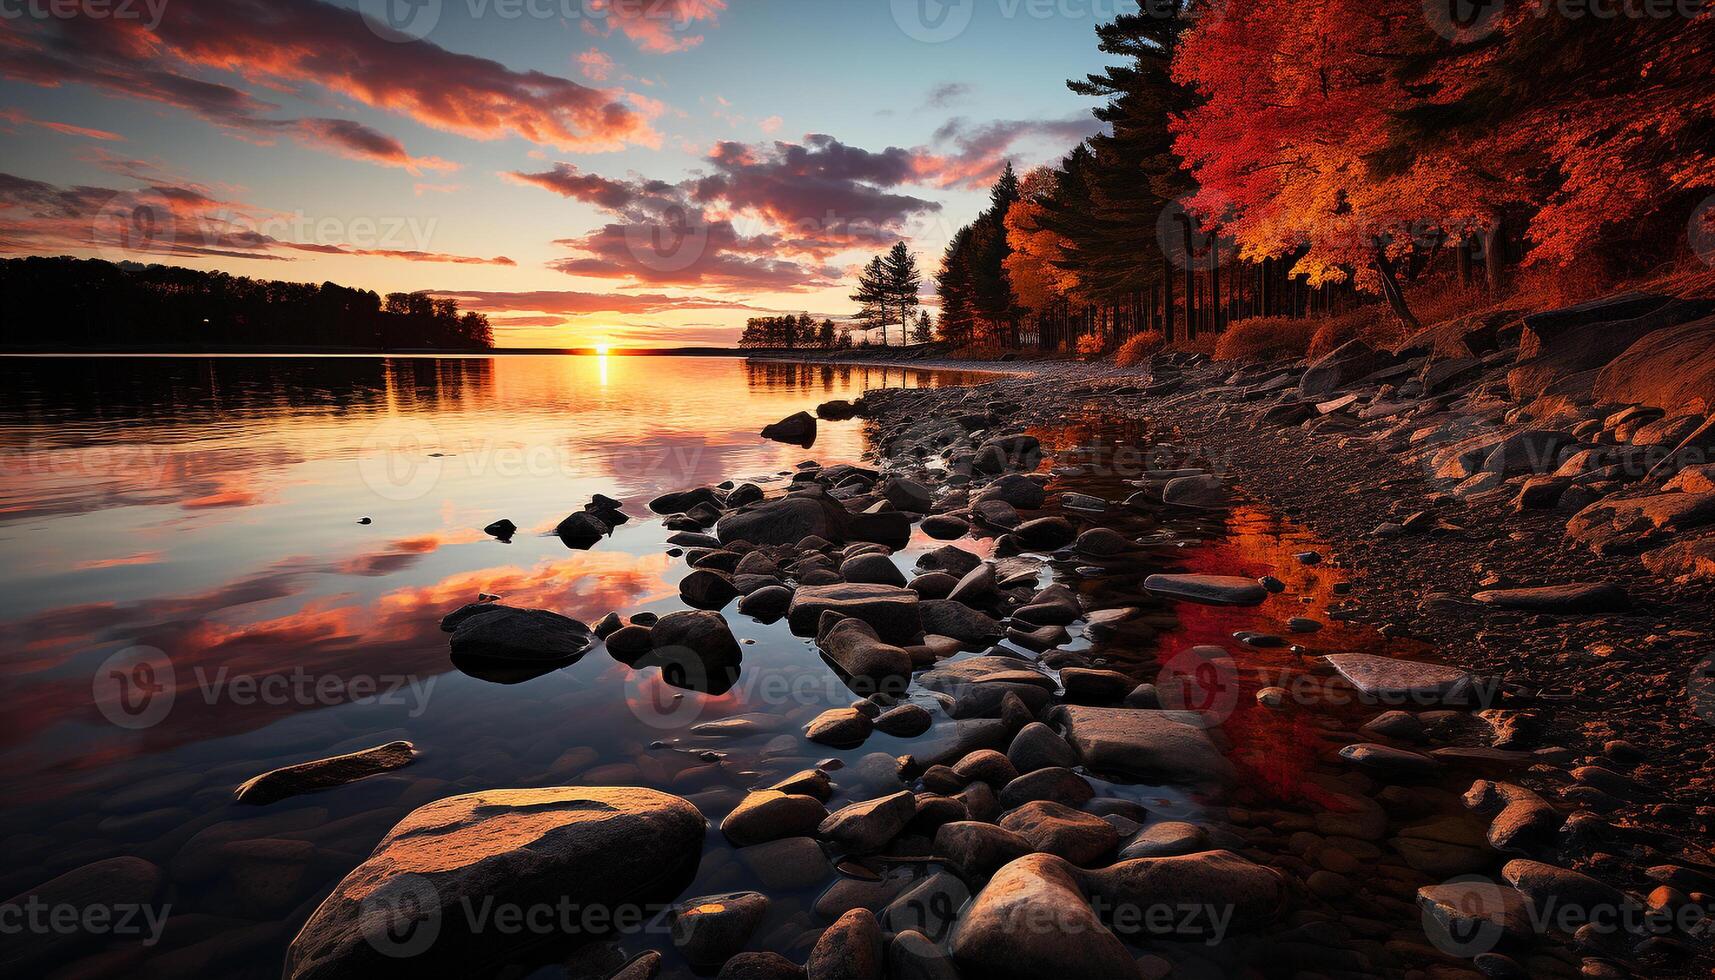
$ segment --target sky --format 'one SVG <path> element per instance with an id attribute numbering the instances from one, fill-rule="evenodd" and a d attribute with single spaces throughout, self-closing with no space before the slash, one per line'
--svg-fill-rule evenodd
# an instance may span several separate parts
<path id="1" fill-rule="evenodd" d="M 217 269 L 238 275 L 446 295 L 490 317 L 499 346 L 665 346 L 731 343 L 747 317 L 793 311 L 838 318 L 853 314 L 851 276 L 871 256 L 904 239 L 931 273 L 949 236 L 985 206 L 988 186 L 1008 159 L 1021 170 L 1056 160 L 1100 125 L 1064 81 L 1100 69 L 1094 26 L 1136 6 L 1106 0 L 297 0 L 0 0 L 0 255 L 63 254 Z"/>

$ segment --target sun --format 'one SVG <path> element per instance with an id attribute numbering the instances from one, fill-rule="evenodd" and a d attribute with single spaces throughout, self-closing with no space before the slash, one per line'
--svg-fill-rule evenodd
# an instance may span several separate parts
<path id="1" fill-rule="evenodd" d="M 601 357 L 606 357 L 610 351 L 610 346 L 605 343 L 597 343 L 594 348 L 596 354 Z"/>

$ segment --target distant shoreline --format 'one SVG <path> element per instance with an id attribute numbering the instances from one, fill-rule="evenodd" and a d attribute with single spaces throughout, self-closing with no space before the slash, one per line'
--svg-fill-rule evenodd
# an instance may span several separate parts
<path id="1" fill-rule="evenodd" d="M 0 348 L 0 356 L 13 357 L 415 357 L 437 357 L 462 358 L 508 356 L 596 356 L 603 353 L 595 348 L 471 348 L 403 349 L 270 346 L 252 347 L 191 347 L 153 346 L 148 347 L 80 348 L 60 348 L 10 347 Z M 741 357 L 751 353 L 735 348 L 688 347 L 684 348 L 614 348 L 606 353 L 615 356 L 666 356 Z"/>

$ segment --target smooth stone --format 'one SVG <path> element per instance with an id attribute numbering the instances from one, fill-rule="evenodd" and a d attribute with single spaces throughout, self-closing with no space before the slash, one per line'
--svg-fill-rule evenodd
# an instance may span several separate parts
<path id="1" fill-rule="evenodd" d="M 803 980 L 804 974 L 803 968 L 781 954 L 773 952 L 741 952 L 729 959 L 722 967 L 716 980 Z"/>
<path id="2" fill-rule="evenodd" d="M 670 919 L 670 936 L 674 945 L 690 963 L 705 967 L 723 964 L 746 945 L 766 915 L 770 905 L 768 898 L 758 892 L 748 891 L 688 899 L 673 906 Z"/>
<path id="3" fill-rule="evenodd" d="M 505 952 L 513 936 L 471 929 L 462 903 L 493 901 L 521 906 L 567 902 L 580 907 L 606 907 L 671 900 L 693 875 L 702 852 L 706 823 L 694 805 L 680 798 L 648 789 L 612 787 L 558 787 L 493 790 L 442 799 L 414 810 L 389 831 L 362 864 L 346 874 L 298 932 L 287 952 L 283 977 L 300 980 L 397 973 L 401 964 L 388 917 L 374 914 L 377 908 L 412 909 L 419 916 L 438 917 L 431 948 L 437 970 L 474 970 Z"/>
<path id="4" fill-rule="evenodd" d="M 806 737 L 811 741 L 839 748 L 848 748 L 860 745 L 866 740 L 873 729 L 873 720 L 859 711 L 851 708 L 836 708 L 826 710 L 813 719 L 805 728 Z"/>
<path id="5" fill-rule="evenodd" d="M 165 916 L 170 909 L 155 910 L 151 905 L 167 878 L 160 867 L 137 856 L 108 858 L 77 867 L 12 897 L 2 906 L 9 911 L 6 932 L 12 937 L 0 947 L 0 966 L 12 977 L 39 977 L 60 971 L 90 949 L 91 935 L 78 925 L 100 915 L 103 922 L 116 922 L 127 906 Z M 26 915 L 33 905 L 46 917 L 41 925 L 31 930 Z M 57 917 L 75 911 L 76 920 L 72 928 L 54 928 Z M 140 930 L 147 928 L 140 914 L 135 925 Z"/>
<path id="6" fill-rule="evenodd" d="M 1248 606 L 1260 605 L 1269 594 L 1255 579 L 1231 576 L 1193 574 L 1154 574 L 1145 579 L 1144 588 L 1153 593 L 1202 604 Z"/>
<path id="7" fill-rule="evenodd" d="M 1133 546 L 1130 540 L 1118 532 L 1108 528 L 1093 528 L 1080 533 L 1074 544 L 1074 549 L 1080 554 L 1101 558 L 1117 556 L 1131 550 Z"/>
<path id="8" fill-rule="evenodd" d="M 1176 856 L 1199 852 L 1208 849 L 1208 834 L 1198 825 L 1180 821 L 1165 821 L 1147 827 L 1123 847 L 1119 855 L 1122 860 Z"/>
<path id="9" fill-rule="evenodd" d="M 1093 771 L 1120 774 L 1146 781 L 1158 779 L 1182 783 L 1231 782 L 1235 771 L 1204 730 L 1193 723 L 1201 720 L 1192 712 L 1159 711 L 1062 705 L 1054 709 L 1049 720 L 1063 725 L 1066 740 L 1076 749 L 1083 764 Z"/>
<path id="10" fill-rule="evenodd" d="M 933 725 L 933 718 L 929 711 L 919 705 L 907 703 L 895 706 L 881 714 L 874 722 L 875 729 L 890 736 L 910 738 L 918 736 L 928 731 Z"/>
<path id="11" fill-rule="evenodd" d="M 931 515 L 923 520 L 919 526 L 926 535 L 936 540 L 956 540 L 969 534 L 969 524 L 963 519 L 949 515 Z"/>
<path id="12" fill-rule="evenodd" d="M 822 652 L 836 665 L 845 681 L 858 693 L 866 697 L 877 692 L 886 692 L 895 696 L 904 695 L 914 668 L 911 657 L 903 648 L 882 642 L 873 626 L 859 619 L 839 619 L 820 632 L 817 643 Z"/>
<path id="13" fill-rule="evenodd" d="M 679 582 L 679 592 L 682 600 L 695 608 L 705 610 L 718 610 L 739 596 L 739 592 L 729 575 L 705 568 L 695 568 Z"/>
<path id="14" fill-rule="evenodd" d="M 917 593 L 920 599 L 927 600 L 946 599 L 957 586 L 960 579 L 944 572 L 928 572 L 919 575 L 912 579 L 908 586 L 913 592 Z"/>
<path id="15" fill-rule="evenodd" d="M 1473 675 L 1460 669 L 1441 665 L 1362 654 L 1338 654 L 1324 658 L 1340 675 L 1367 697 L 1384 701 L 1430 703 L 1453 703 L 1468 697 L 1476 679 Z"/>
<path id="16" fill-rule="evenodd" d="M 812 835 L 828 814 L 821 800 L 809 795 L 796 795 L 774 790 L 761 790 L 749 793 L 720 824 L 721 833 L 736 846 L 743 847 L 785 838 Z"/>
<path id="17" fill-rule="evenodd" d="M 1106 704 L 1122 701 L 1133 687 L 1132 681 L 1125 675 L 1116 671 L 1100 669 L 1067 667 L 1061 670 L 1061 680 L 1067 700 L 1079 704 Z"/>
<path id="18" fill-rule="evenodd" d="M 1064 860 L 1048 854 L 1029 854 L 1002 867 L 975 898 L 954 929 L 950 946 L 961 976 L 991 980 L 1040 980 L 1044 977 L 1068 977 L 1083 980 L 1137 980 L 1139 974 L 1132 954 L 1103 924 L 1091 908 L 1079 882 L 1079 872 Z"/>
<path id="19" fill-rule="evenodd" d="M 999 623 L 990 616 L 957 602 L 946 600 L 929 600 L 917 604 L 922 632 L 950 637 L 966 644 L 981 644 L 997 640 L 1005 634 Z"/>
<path id="20" fill-rule="evenodd" d="M 739 601 L 737 608 L 738 612 L 764 623 L 774 623 L 785 617 L 793 598 L 793 590 L 782 585 L 769 585 L 746 594 Z"/>
<path id="21" fill-rule="evenodd" d="M 887 975 L 890 980 L 961 980 L 949 953 L 921 932 L 906 930 L 894 935 L 887 952 Z"/>
<path id="22" fill-rule="evenodd" d="M 923 571 L 942 572 L 961 578 L 982 563 L 982 559 L 971 552 L 952 545 L 946 545 L 920 555 L 915 564 L 916 568 Z"/>
<path id="23" fill-rule="evenodd" d="M 987 877 L 1004 865 L 1034 851 L 1029 841 L 1013 832 L 991 824 L 978 821 L 957 821 L 944 824 L 937 829 L 932 848 L 934 854 L 947 859 L 973 880 Z"/>
<path id="24" fill-rule="evenodd" d="M 1230 503 L 1230 494 L 1220 478 L 1211 474 L 1198 474 L 1178 477 L 1168 481 L 1162 489 L 1162 501 L 1169 505 L 1195 508 L 1212 509 L 1226 508 Z"/>
<path id="25" fill-rule="evenodd" d="M 847 583 L 802 587 L 796 590 L 788 611 L 788 619 L 792 633 L 802 636 L 815 635 L 823 612 L 830 611 L 868 623 L 883 642 L 900 645 L 911 643 L 925 629 L 919 618 L 920 603 L 917 595 L 908 589 L 884 585 Z"/>
<path id="26" fill-rule="evenodd" d="M 829 815 L 818 828 L 817 835 L 848 853 L 863 854 L 878 852 L 902 831 L 916 813 L 916 799 L 912 793 L 904 791 L 887 796 L 849 805 Z"/>
<path id="27" fill-rule="evenodd" d="M 1078 533 L 1070 521 L 1060 517 L 1044 517 L 1022 523 L 1013 529 L 1013 534 L 1030 547 L 1051 550 L 1067 546 L 1075 540 Z"/>
<path id="28" fill-rule="evenodd" d="M 1585 583 L 1553 586 L 1491 590 L 1476 593 L 1473 597 L 1476 601 L 1499 608 L 1528 612 L 1558 614 L 1591 614 L 1624 612 L 1630 608 L 1631 602 L 1624 587 L 1611 583 Z"/>
<path id="29" fill-rule="evenodd" d="M 1032 801 L 1004 814 L 999 823 L 1002 828 L 1013 832 L 1028 841 L 1036 851 L 1054 854 L 1078 865 L 1090 864 L 1111 853 L 1120 844 L 1120 835 L 1112 825 L 1100 818 L 1051 801 Z"/>
<path id="30" fill-rule="evenodd" d="M 631 662 L 654 648 L 653 628 L 635 625 L 625 625 L 606 638 L 606 647 L 610 654 L 622 661 Z"/>
<path id="31" fill-rule="evenodd" d="M 1027 773 L 1046 768 L 1069 768 L 1078 764 L 1079 759 L 1078 752 L 1050 727 L 1039 722 L 1031 722 L 1017 733 L 1007 751 L 1007 757 L 1018 773 Z"/>
<path id="32" fill-rule="evenodd" d="M 876 553 L 869 553 L 849 558 L 840 564 L 839 573 L 844 580 L 852 583 L 884 585 L 898 587 L 906 587 L 907 581 L 904 574 L 889 556 Z"/>
<path id="33" fill-rule="evenodd" d="M 1005 784 L 997 796 L 1002 808 L 1009 810 L 1037 801 L 1049 801 L 1076 808 L 1095 797 L 1095 793 L 1088 781 L 1068 768 L 1045 768 L 1021 775 Z"/>
<path id="34" fill-rule="evenodd" d="M 496 604 L 481 604 L 462 608 L 442 620 L 441 629 L 451 633 L 451 650 L 454 657 L 485 661 L 528 664 L 553 664 L 568 663 L 584 655 L 594 643 L 593 633 L 585 623 L 544 610 L 515 608 Z"/>
<path id="35" fill-rule="evenodd" d="M 882 931 L 873 913 L 863 909 L 855 909 L 848 912 L 822 933 L 812 949 L 805 967 L 806 980 L 881 980 L 885 962 L 885 951 Z"/>
<path id="36" fill-rule="evenodd" d="M 761 432 L 762 438 L 803 446 L 808 446 L 814 443 L 817 433 L 817 424 L 815 416 L 801 411 L 777 422 L 764 427 Z"/>
<path id="37" fill-rule="evenodd" d="M 1477 780 L 1462 797 L 1464 804 L 1475 812 L 1493 815 L 1486 837 L 1490 845 L 1500 852 L 1527 855 L 1549 851 L 1554 847 L 1557 834 L 1565 819 L 1542 797 L 1527 788 L 1509 783 Z"/>
<path id="38" fill-rule="evenodd" d="M 256 776 L 239 786 L 234 793 L 236 802 L 245 804 L 264 805 L 294 796 L 334 788 L 371 776 L 398 769 L 410 764 L 415 758 L 415 748 L 410 741 L 394 741 L 387 744 L 356 752 L 287 766 Z"/>
<path id="39" fill-rule="evenodd" d="M 1213 923 L 1206 916 L 1201 923 L 1187 923 L 1180 919 L 1161 923 L 1166 938 L 1184 941 L 1197 933 L 1230 942 L 1230 933 L 1254 929 L 1275 919 L 1286 903 L 1287 890 L 1281 873 L 1226 850 L 1214 850 L 1177 856 L 1142 858 L 1121 861 L 1106 868 L 1082 873 L 1087 890 L 1110 907 L 1218 909 L 1223 919 L 1219 933 L 1208 932 Z M 1142 931 L 1147 934 L 1151 919 L 1145 917 Z M 1195 933 L 1181 931 L 1182 925 L 1191 928 Z"/>
<path id="40" fill-rule="evenodd" d="M 1358 743 L 1341 748 L 1339 755 L 1346 761 L 1384 777 L 1390 776 L 1420 778 L 1435 774 L 1441 767 L 1438 761 L 1428 755 L 1373 743 Z"/>
<path id="41" fill-rule="evenodd" d="M 954 773 L 967 782 L 979 781 L 989 784 L 991 788 L 998 789 L 1018 778 L 1019 774 L 1005 755 L 993 749 L 982 749 L 970 753 L 957 761 L 952 767 Z"/>
<path id="42" fill-rule="evenodd" d="M 1015 507 L 1033 510 L 1042 508 L 1047 497 L 1042 484 L 1022 474 L 1007 474 L 996 479 L 983 488 L 975 497 L 974 501 L 997 500 L 1003 501 Z"/>

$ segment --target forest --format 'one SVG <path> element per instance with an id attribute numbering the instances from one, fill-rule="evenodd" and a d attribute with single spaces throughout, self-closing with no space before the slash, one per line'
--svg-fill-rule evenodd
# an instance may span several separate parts
<path id="1" fill-rule="evenodd" d="M 265 280 L 166 266 L 61 257 L 30 257 L 0 261 L 0 346 L 10 349 L 267 349 L 464 350 L 493 348 L 492 330 L 484 314 L 460 311 L 455 301 L 418 293 L 379 294 L 329 283 L 319 285 Z"/>
<path id="2" fill-rule="evenodd" d="M 1693 267 L 1715 237 L 1715 14 L 1706 0 L 1679 4 L 1658 16 L 1599 17 L 1586 10 L 1548 11 L 1531 4 L 1484 7 L 1470 23 L 1454 23 L 1420 0 L 1168 0 L 1097 27 L 1099 47 L 1115 64 L 1069 84 L 1072 91 L 1104 100 L 1094 115 L 1108 126 L 1054 165 L 1019 175 L 1009 166 L 993 187 L 989 207 L 951 238 L 934 279 L 940 300 L 939 335 L 956 346 L 1101 353 L 1139 336 L 1133 347 L 1180 346 L 1233 355 L 1305 352 L 1318 337 L 1336 344 L 1363 331 L 1403 332 L 1506 300 L 1576 301 L 1625 282 Z"/>

